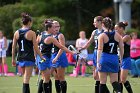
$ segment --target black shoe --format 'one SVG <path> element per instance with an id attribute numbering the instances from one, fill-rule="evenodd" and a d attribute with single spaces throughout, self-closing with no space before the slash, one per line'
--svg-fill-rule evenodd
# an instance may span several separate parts
<path id="1" fill-rule="evenodd" d="M 137 75 L 133 75 L 132 78 L 137 78 L 139 76 Z"/>

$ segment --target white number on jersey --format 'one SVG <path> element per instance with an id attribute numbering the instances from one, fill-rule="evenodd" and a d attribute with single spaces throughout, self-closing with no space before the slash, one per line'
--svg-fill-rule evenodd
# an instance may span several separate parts
<path id="1" fill-rule="evenodd" d="M 111 46 L 110 54 L 111 53 L 113 52 L 114 44 L 114 43 L 109 43 L 109 46 Z"/>
<path id="2" fill-rule="evenodd" d="M 24 43 L 22 39 L 21 42 L 21 51 L 24 51 Z"/>

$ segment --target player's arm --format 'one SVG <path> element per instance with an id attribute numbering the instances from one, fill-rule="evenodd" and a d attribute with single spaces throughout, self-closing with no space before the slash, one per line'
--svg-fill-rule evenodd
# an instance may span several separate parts
<path id="1" fill-rule="evenodd" d="M 16 65 L 15 60 L 15 51 L 17 43 L 17 42 L 19 35 L 18 31 L 16 31 L 13 38 L 12 49 L 12 66 L 15 66 Z"/>
<path id="2" fill-rule="evenodd" d="M 58 42 L 55 38 L 51 37 L 48 37 L 52 39 L 50 39 L 51 41 L 51 42 L 59 48 L 66 51 L 67 52 L 68 52 L 72 54 L 75 54 L 73 52 L 69 50 L 63 45 Z M 45 44 L 47 42 L 46 38 L 45 40 Z"/>
<path id="3" fill-rule="evenodd" d="M 131 38 L 130 35 L 125 35 L 123 38 L 123 42 L 128 43 L 126 42 L 130 43 Z"/>
<path id="4" fill-rule="evenodd" d="M 117 35 L 119 40 L 119 44 L 120 56 L 120 60 L 121 62 L 124 54 L 124 46 L 122 37 L 119 35 Z"/>
<path id="5" fill-rule="evenodd" d="M 98 68 L 99 61 L 101 57 L 101 54 L 103 50 L 103 48 L 104 44 L 103 46 L 104 42 L 103 43 L 104 39 L 103 41 L 104 36 L 103 38 L 104 34 L 100 34 L 98 40 L 98 44 L 97 57 L 97 66 Z"/>
<path id="6" fill-rule="evenodd" d="M 83 49 L 87 49 L 93 41 L 94 39 L 94 37 L 95 31 L 93 31 L 90 38 L 87 42 L 82 48 Z"/>
<path id="7" fill-rule="evenodd" d="M 42 55 L 38 47 L 38 45 L 36 41 L 36 36 L 35 32 L 32 31 L 31 34 L 32 32 L 32 39 L 35 52 L 39 55 L 41 59 L 45 59 L 42 57 Z"/>
<path id="8" fill-rule="evenodd" d="M 65 38 L 63 34 L 60 34 L 58 37 L 58 39 L 59 43 L 63 45 L 64 47 L 65 45 Z M 56 60 L 60 57 L 63 52 L 63 50 L 61 49 L 59 49 L 58 53 L 55 58 L 55 60 Z"/>
<path id="9" fill-rule="evenodd" d="M 4 37 L 4 43 L 5 41 L 4 45 L 4 49 L 8 48 L 7 47 L 7 39 L 8 38 Z"/>

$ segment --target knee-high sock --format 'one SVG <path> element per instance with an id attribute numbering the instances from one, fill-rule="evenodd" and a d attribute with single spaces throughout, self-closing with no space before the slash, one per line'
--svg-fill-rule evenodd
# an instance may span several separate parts
<path id="1" fill-rule="evenodd" d="M 0 63 L 0 73 L 2 73 L 2 65 Z"/>
<path id="2" fill-rule="evenodd" d="M 49 83 L 43 83 L 43 93 L 50 93 Z"/>
<path id="3" fill-rule="evenodd" d="M 128 93 L 133 93 L 131 86 L 129 82 L 130 81 L 126 81 L 124 84 L 125 87 Z"/>
<path id="4" fill-rule="evenodd" d="M 4 72 L 6 75 L 8 71 L 8 67 L 7 64 L 4 64 Z"/>
<path id="5" fill-rule="evenodd" d="M 87 66 L 82 66 L 82 75 L 85 75 L 86 67 Z"/>
<path id="6" fill-rule="evenodd" d="M 52 93 L 52 83 L 51 78 L 49 82 L 50 93 Z"/>
<path id="7" fill-rule="evenodd" d="M 41 79 L 38 86 L 38 92 L 36 93 L 42 93 L 43 91 L 43 80 Z"/>
<path id="8" fill-rule="evenodd" d="M 121 93 L 121 88 L 119 83 L 117 82 L 113 82 L 112 84 L 113 88 L 116 93 Z"/>
<path id="9" fill-rule="evenodd" d="M 62 93 L 67 93 L 67 82 L 65 81 L 61 81 L 60 84 L 61 85 L 61 89 Z"/>
<path id="10" fill-rule="evenodd" d="M 99 84 L 100 86 L 100 81 L 96 81 L 95 86 L 95 93 L 99 93 L 99 86 L 100 88 Z"/>
<path id="11" fill-rule="evenodd" d="M 60 93 L 61 91 L 60 81 L 59 80 L 55 80 L 55 83 L 56 93 Z"/>
<path id="12" fill-rule="evenodd" d="M 105 87 L 106 93 L 110 93 L 110 92 L 107 86 L 106 85 L 105 83 Z"/>
<path id="13" fill-rule="evenodd" d="M 27 84 L 23 83 L 23 93 L 30 93 L 30 89 L 29 84 Z"/>
<path id="14" fill-rule="evenodd" d="M 99 87 L 99 92 L 97 93 L 106 93 L 106 84 L 100 84 Z"/>
<path id="15" fill-rule="evenodd" d="M 77 66 L 76 69 L 76 75 L 78 75 L 80 70 L 80 66 Z"/>
<path id="16" fill-rule="evenodd" d="M 121 93 L 123 93 L 123 85 L 124 84 L 120 83 L 121 91 Z"/>

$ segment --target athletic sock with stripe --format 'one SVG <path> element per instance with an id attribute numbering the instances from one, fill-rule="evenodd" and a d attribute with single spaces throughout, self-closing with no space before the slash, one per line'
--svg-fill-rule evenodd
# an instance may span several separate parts
<path id="1" fill-rule="evenodd" d="M 62 93 L 67 93 L 67 82 L 66 81 L 62 81 L 60 82 Z"/>
<path id="2" fill-rule="evenodd" d="M 60 93 L 61 91 L 60 81 L 59 80 L 55 80 L 55 83 L 56 93 Z"/>
<path id="3" fill-rule="evenodd" d="M 43 93 L 50 93 L 50 90 L 49 83 L 43 83 Z"/>
<path id="4" fill-rule="evenodd" d="M 39 82 L 38 87 L 38 92 L 36 93 L 42 93 L 43 91 L 43 82 L 42 78 Z"/>
<path id="5" fill-rule="evenodd" d="M 99 93 L 99 89 L 100 81 L 96 81 L 95 86 L 95 93 Z"/>
<path id="6" fill-rule="evenodd" d="M 129 82 L 130 81 L 126 81 L 124 84 L 125 87 L 128 92 L 129 93 L 133 93 L 131 86 Z"/>

